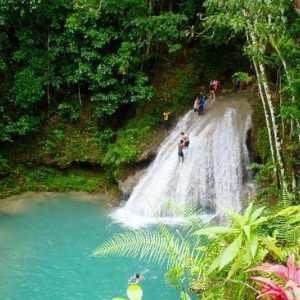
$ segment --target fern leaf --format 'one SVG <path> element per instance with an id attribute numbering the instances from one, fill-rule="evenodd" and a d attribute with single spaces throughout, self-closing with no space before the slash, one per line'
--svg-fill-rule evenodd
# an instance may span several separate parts
<path id="1" fill-rule="evenodd" d="M 191 252 L 189 243 L 181 240 L 172 233 L 162 226 L 160 232 L 152 231 L 148 231 L 140 230 L 132 231 L 115 235 L 113 238 L 107 241 L 94 252 L 93 255 L 98 256 L 106 256 L 111 255 L 124 256 L 128 256 L 140 259 L 146 259 L 155 263 L 160 263 L 167 262 L 168 266 L 182 264 L 186 263 L 191 256 Z"/>

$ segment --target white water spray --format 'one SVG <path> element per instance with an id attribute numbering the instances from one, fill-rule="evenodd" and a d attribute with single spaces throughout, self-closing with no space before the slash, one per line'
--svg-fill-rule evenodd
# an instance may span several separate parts
<path id="1" fill-rule="evenodd" d="M 155 159 L 135 187 L 129 199 L 124 206 L 116 210 L 112 215 L 114 219 L 128 226 L 135 228 L 158 222 L 175 223 L 180 220 L 174 216 L 174 212 L 168 203 L 173 202 L 181 206 L 197 207 L 210 216 L 223 214 L 224 208 L 230 208 L 240 212 L 242 207 L 241 200 L 249 194 L 249 174 L 248 170 L 249 158 L 246 142 L 248 131 L 251 127 L 251 110 L 249 104 L 244 101 L 220 101 L 200 117 L 191 111 L 186 114 L 163 142 Z M 188 133 L 190 138 L 190 147 L 185 153 L 184 163 L 179 163 L 177 149 L 181 131 Z"/>

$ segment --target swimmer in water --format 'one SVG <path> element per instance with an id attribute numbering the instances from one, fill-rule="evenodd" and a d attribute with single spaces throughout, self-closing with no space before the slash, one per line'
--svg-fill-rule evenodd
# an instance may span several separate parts
<path id="1" fill-rule="evenodd" d="M 144 280 L 144 276 L 139 274 L 140 273 L 137 273 L 131 277 L 130 278 L 128 281 L 128 284 L 138 284 Z"/>

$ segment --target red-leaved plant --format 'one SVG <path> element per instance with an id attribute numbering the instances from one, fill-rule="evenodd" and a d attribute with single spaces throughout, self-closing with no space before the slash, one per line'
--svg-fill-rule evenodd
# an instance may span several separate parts
<path id="1" fill-rule="evenodd" d="M 264 263 L 256 267 L 251 269 L 250 271 L 260 271 L 268 273 L 272 273 L 279 277 L 283 282 L 283 286 L 279 285 L 271 280 L 271 279 L 260 276 L 254 276 L 250 278 L 254 280 L 259 284 L 261 288 L 261 292 L 256 299 L 264 298 L 270 300 L 300 300 L 300 266 L 296 266 L 294 255 L 290 255 L 288 259 L 287 266 Z"/>

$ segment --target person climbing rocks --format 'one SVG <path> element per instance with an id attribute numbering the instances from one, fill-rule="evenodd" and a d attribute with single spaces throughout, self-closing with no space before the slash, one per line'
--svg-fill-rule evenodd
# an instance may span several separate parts
<path id="1" fill-rule="evenodd" d="M 234 78 L 234 89 L 237 94 L 239 91 L 241 91 L 241 80 L 238 78 Z"/>
<path id="2" fill-rule="evenodd" d="M 182 141 L 181 139 L 178 145 L 178 154 L 179 162 L 182 162 L 183 164 L 184 160 L 184 154 L 183 150 L 185 146 L 183 139 Z"/>
<path id="3" fill-rule="evenodd" d="M 213 89 L 215 94 L 218 94 L 216 93 L 220 90 L 221 86 L 221 82 L 220 81 L 215 79 L 216 80 L 212 80 L 210 83 L 210 88 L 211 88 Z"/>
<path id="4" fill-rule="evenodd" d="M 186 133 L 182 132 L 181 133 L 181 140 L 184 144 L 184 149 L 185 149 L 187 150 L 189 146 L 190 142 L 189 137 Z"/>
<path id="5" fill-rule="evenodd" d="M 144 276 L 138 273 L 136 273 L 136 274 L 129 278 L 128 283 L 129 284 L 138 284 L 144 280 Z"/>
<path id="6" fill-rule="evenodd" d="M 199 109 L 198 111 L 199 115 L 203 113 L 205 109 L 206 101 L 206 97 L 203 92 L 201 92 L 199 98 Z"/>

